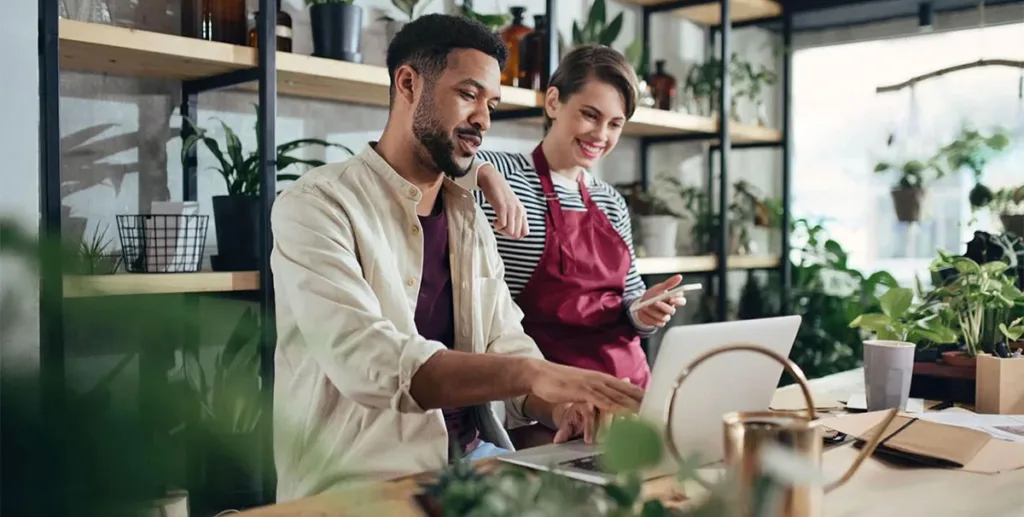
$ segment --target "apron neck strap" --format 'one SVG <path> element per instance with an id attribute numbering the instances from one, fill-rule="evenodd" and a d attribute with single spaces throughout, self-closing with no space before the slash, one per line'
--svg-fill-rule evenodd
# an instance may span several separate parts
<path id="1" fill-rule="evenodd" d="M 532 156 L 534 164 L 534 168 L 540 180 L 547 207 L 551 222 L 556 230 L 565 226 L 564 219 L 560 203 L 554 188 L 549 165 L 542 148 L 542 144 L 538 144 L 532 152 Z"/>

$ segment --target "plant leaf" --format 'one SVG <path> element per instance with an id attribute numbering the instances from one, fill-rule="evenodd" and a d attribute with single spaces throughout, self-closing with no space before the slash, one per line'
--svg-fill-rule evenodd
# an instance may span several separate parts
<path id="1" fill-rule="evenodd" d="M 618 37 L 623 25 L 623 13 L 620 12 L 605 28 L 601 33 L 599 43 L 606 46 L 611 46 Z"/>
<path id="2" fill-rule="evenodd" d="M 883 313 L 891 319 L 896 320 L 905 314 L 910 307 L 913 300 L 913 293 L 910 289 L 904 288 L 893 288 L 884 294 L 879 300 Z"/>
<path id="3" fill-rule="evenodd" d="M 663 455 L 663 450 L 660 436 L 652 425 L 636 417 L 621 416 L 614 419 L 608 429 L 605 444 L 605 451 L 601 458 L 603 466 L 613 472 L 621 473 L 635 471 L 648 467 L 656 466 L 661 460 Z"/>

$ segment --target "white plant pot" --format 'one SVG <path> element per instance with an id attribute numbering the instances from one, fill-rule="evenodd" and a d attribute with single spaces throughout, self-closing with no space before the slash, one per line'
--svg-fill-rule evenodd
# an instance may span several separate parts
<path id="1" fill-rule="evenodd" d="M 672 216 L 662 215 L 664 216 L 643 216 L 638 218 L 641 236 L 641 241 L 649 256 L 656 257 L 667 257 L 676 256 L 677 252 L 678 219 Z"/>

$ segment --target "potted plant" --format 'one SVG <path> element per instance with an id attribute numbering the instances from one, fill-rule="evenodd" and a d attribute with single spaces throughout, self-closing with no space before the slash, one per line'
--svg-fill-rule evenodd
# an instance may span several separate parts
<path id="1" fill-rule="evenodd" d="M 387 44 L 390 45 L 390 43 L 405 24 L 421 16 L 424 9 L 434 1 L 432 0 L 426 0 L 425 2 L 421 0 L 391 0 L 392 5 L 398 9 L 404 16 L 404 19 L 399 20 L 389 16 L 383 16 L 377 20 L 385 22 L 385 28 L 387 40 Z"/>
<path id="2" fill-rule="evenodd" d="M 362 63 L 361 44 L 363 9 L 352 0 L 305 0 L 310 10 L 310 16 L 313 44 L 313 56 L 357 63 Z"/>
<path id="3" fill-rule="evenodd" d="M 651 86 L 647 81 L 648 75 L 649 48 L 643 45 L 643 39 L 642 35 L 638 35 L 625 49 L 623 53 L 632 66 L 636 74 L 639 81 L 638 87 L 639 95 L 639 105 L 644 107 L 653 108 L 656 104 L 656 100 Z"/>
<path id="4" fill-rule="evenodd" d="M 914 293 L 910 288 L 892 287 L 878 299 L 881 312 L 863 313 L 854 318 L 848 325 L 852 328 L 859 328 L 874 333 L 879 340 L 898 341 L 916 345 L 929 343 L 940 344 L 956 342 L 957 334 L 944 323 L 941 311 L 918 310 L 913 307 Z"/>
<path id="5" fill-rule="evenodd" d="M 892 187 L 891 194 L 897 218 L 900 222 L 919 222 L 921 214 L 921 207 L 926 195 L 927 184 L 944 176 L 945 172 L 938 164 L 935 158 L 930 158 L 925 160 L 913 159 L 900 163 L 883 161 L 876 164 L 873 172 L 880 174 L 895 172 L 898 176 L 894 186 Z"/>
<path id="6" fill-rule="evenodd" d="M 751 62 L 739 61 L 736 66 L 739 67 L 745 80 L 740 85 L 736 95 L 747 98 L 755 107 L 755 116 L 756 124 L 764 127 L 768 126 L 766 108 L 762 95 L 764 87 L 775 84 L 778 75 L 766 66 L 762 65 L 756 68 Z"/>
<path id="7" fill-rule="evenodd" d="M 644 189 L 639 182 L 616 187 L 624 197 L 632 213 L 634 223 L 638 228 L 640 246 L 646 256 L 668 257 L 677 255 L 677 238 L 679 231 L 679 220 L 688 218 L 686 214 L 673 208 L 668 200 L 664 197 Z M 654 191 L 661 193 L 665 187 L 681 187 L 681 183 L 675 178 L 664 177 L 659 180 L 663 186 Z"/>
<path id="8" fill-rule="evenodd" d="M 215 168 L 226 181 L 227 195 L 212 196 L 218 255 L 211 259 L 214 270 L 225 271 L 244 271 L 257 269 L 261 253 L 259 249 L 262 216 L 259 209 L 260 167 L 259 153 L 255 151 L 245 151 L 237 134 L 228 126 L 220 121 L 225 140 L 223 146 L 204 129 L 187 117 L 184 121 L 192 126 L 194 133 L 188 136 L 182 146 L 182 160 L 184 164 L 190 150 L 200 142 L 205 145 L 217 161 Z M 293 156 L 294 151 L 311 146 L 334 147 L 342 149 L 352 155 L 351 150 L 342 145 L 312 138 L 289 141 L 278 145 L 275 160 L 277 171 L 281 171 L 293 165 L 315 167 L 325 164 L 322 160 L 300 158 Z M 276 175 L 278 181 L 292 181 L 298 179 L 298 174 L 280 174 Z M 259 121 L 257 120 L 255 133 L 259 135 Z"/>
<path id="9" fill-rule="evenodd" d="M 258 469 L 261 448 L 259 426 L 263 415 L 260 397 L 259 352 L 260 325 L 254 309 L 247 309 L 238 321 L 222 351 L 217 355 L 210 373 L 204 370 L 197 345 L 183 348 L 181 366 L 174 377 L 187 383 L 187 392 L 194 400 L 189 406 L 199 411 L 184 423 L 194 435 L 190 438 L 198 463 L 198 484 L 203 488 L 196 497 L 212 514 L 226 509 L 250 506 L 260 503 L 255 497 L 259 494 L 262 473 Z"/>
<path id="10" fill-rule="evenodd" d="M 500 29 L 508 24 L 512 19 L 512 15 L 508 13 L 486 14 L 481 13 L 474 10 L 471 1 L 464 1 L 458 10 L 461 15 L 479 22 L 496 32 Z"/>
<path id="11" fill-rule="evenodd" d="M 691 105 L 690 112 L 699 115 L 717 117 L 719 93 L 721 89 L 722 67 L 722 60 L 716 56 L 711 56 L 705 63 L 691 65 L 684 83 L 684 88 L 687 98 L 687 102 Z M 729 72 L 733 93 L 730 99 L 730 120 L 739 122 L 737 101 L 740 98 L 738 94 L 744 90 L 749 79 L 746 73 L 746 61 L 742 60 L 738 53 L 733 53 L 730 62 Z"/>
<path id="12" fill-rule="evenodd" d="M 1001 324 L 1008 323 L 1013 310 L 1019 304 L 1024 305 L 1024 294 L 1014 285 L 1016 281 L 1015 275 L 1007 273 L 1012 264 L 999 260 L 980 264 L 971 258 L 953 255 L 940 250 L 939 256 L 929 267 L 936 279 L 936 295 L 943 299 L 957 319 L 957 329 L 963 344 L 963 349 L 944 353 L 943 361 L 947 363 L 972 364 L 979 353 L 997 354 L 1004 357 L 1005 339 L 999 329 Z M 942 270 L 952 270 L 952 275 L 939 275 Z"/>
<path id="13" fill-rule="evenodd" d="M 993 192 L 985 185 L 978 183 L 971 192 L 978 195 L 971 197 L 972 209 L 989 208 L 998 215 L 1005 231 L 1024 238 L 1024 186 L 1002 188 Z M 975 193 L 980 190 L 980 194 Z"/>

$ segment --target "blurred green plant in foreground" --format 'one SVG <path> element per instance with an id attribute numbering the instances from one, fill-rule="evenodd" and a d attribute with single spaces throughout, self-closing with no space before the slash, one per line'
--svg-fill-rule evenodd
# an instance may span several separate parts
<path id="1" fill-rule="evenodd" d="M 261 455 L 230 441 L 240 432 L 252 432 L 260 418 L 260 408 L 238 402 L 260 403 L 252 400 L 258 358 L 245 343 L 256 343 L 262 314 L 248 313 L 237 324 L 226 349 L 217 359 L 217 370 L 209 384 L 194 354 L 183 353 L 180 384 L 139 383 L 139 398 L 146 407 L 130 408 L 105 403 L 107 382 L 152 343 L 139 343 L 139 349 L 119 361 L 95 386 L 83 394 L 67 388 L 61 373 L 6 366 L 0 380 L 2 398 L 3 490 L 1 514 L 16 516 L 134 517 L 150 514 L 152 502 L 195 482 L 183 466 L 182 455 L 210 454 L 246 465 Z M 684 508 L 667 508 L 656 500 L 642 500 L 639 471 L 660 463 L 667 454 L 656 429 L 635 417 L 616 417 L 602 435 L 604 467 L 620 474 L 618 482 L 607 486 L 591 485 L 548 473 L 535 474 L 510 466 L 484 475 L 461 461 L 444 470 L 423 490 L 445 516 L 597 516 L 779 517 L 776 496 L 787 484 L 817 482 L 817 468 L 776 450 L 761 462 L 766 473 L 749 500 L 741 501 L 729 474 L 699 501 Z M 84 319 L 145 332 L 173 328 L 194 332 L 200 323 L 193 306 L 171 302 L 133 304 L 131 315 L 117 313 L 114 299 L 98 295 L 80 309 Z M 34 271 L 73 256 L 76 251 L 47 238 L 38 241 L 12 223 L 0 221 L 0 265 L 20 261 Z M 347 490 L 339 502 L 339 514 L 359 515 L 351 501 L 373 497 L 373 491 Z M 11 281 L 0 285 L 0 301 L 7 309 L 35 296 L 10 289 Z M 238 308 L 215 298 L 204 302 L 203 315 L 237 314 Z M 23 322 L 0 313 L 0 336 L 16 335 L 12 329 Z M 695 460 L 682 461 L 681 480 L 691 479 Z M 39 314 L 43 326 L 65 315 Z M 53 283 L 30 283 L 33 288 L 53 289 Z M 20 343 L 4 342 L 4 356 Z M 340 489 L 358 486 L 339 480 Z M 184 384 L 192 389 L 167 389 Z"/>

